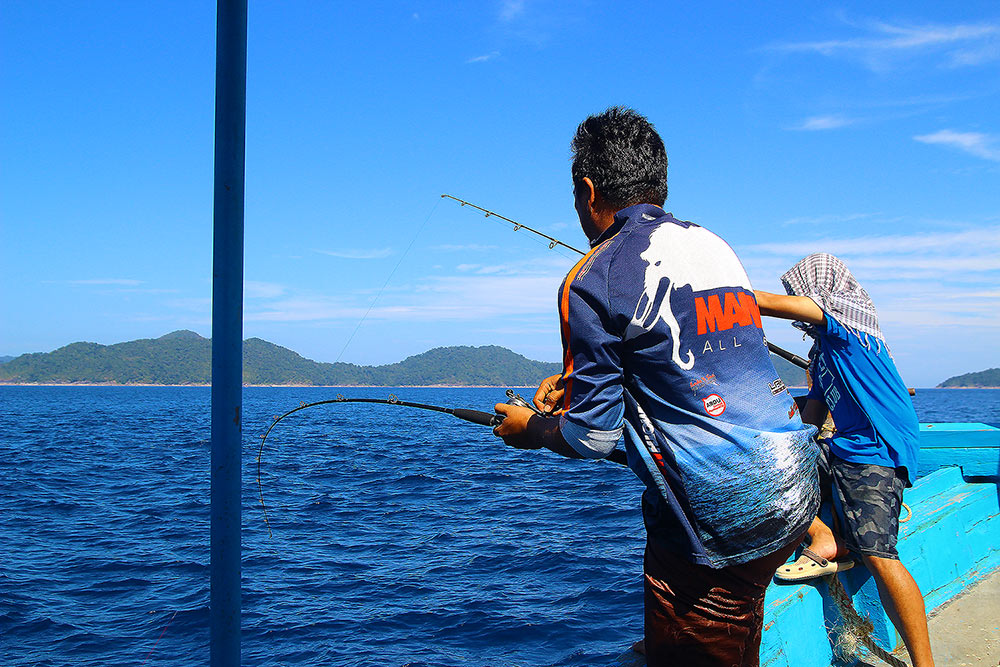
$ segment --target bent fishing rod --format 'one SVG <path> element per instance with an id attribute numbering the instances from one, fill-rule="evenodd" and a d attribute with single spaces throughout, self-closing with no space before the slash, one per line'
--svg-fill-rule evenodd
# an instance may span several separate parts
<path id="1" fill-rule="evenodd" d="M 369 398 L 349 398 L 339 394 L 335 398 L 309 403 L 304 403 L 276 417 L 262 436 L 257 458 L 257 482 L 260 501 L 269 538 L 272 534 L 263 493 L 261 477 L 262 456 L 265 442 L 276 425 L 288 416 L 307 408 L 328 404 L 355 403 L 378 404 L 407 407 L 449 414 L 462 420 L 483 426 L 496 427 L 504 420 L 504 415 L 497 413 L 490 413 L 473 409 L 448 407 L 400 400 L 395 394 L 390 394 L 387 399 Z M 507 404 L 529 408 L 536 414 L 544 418 L 551 418 L 553 414 L 542 412 L 511 389 L 507 389 Z M 615 450 L 606 459 L 622 465 L 627 465 L 625 454 L 620 450 Z"/>
<path id="2" fill-rule="evenodd" d="M 454 408 L 399 400 L 393 393 L 386 399 L 364 398 L 347 398 L 339 394 L 336 398 L 310 403 L 304 403 L 276 417 L 262 436 L 257 458 L 257 483 L 261 505 L 269 538 L 272 534 L 263 493 L 261 478 L 262 457 L 264 445 L 273 428 L 285 418 L 304 409 L 320 405 L 340 403 L 360 403 L 392 405 L 427 410 L 451 415 L 460 419 L 483 426 L 496 427 L 503 421 L 504 415 L 465 408 Z M 522 228 L 546 240 L 550 250 L 560 246 L 583 256 L 584 252 L 540 231 L 482 207 L 448 194 L 441 194 L 442 198 L 452 199 L 460 204 L 483 212 L 486 217 L 496 217 L 513 225 L 514 232 Z M 804 369 L 808 367 L 808 361 L 801 357 L 768 342 L 767 346 L 771 352 Z M 553 414 L 542 412 L 511 390 L 507 390 L 508 404 L 527 407 L 543 418 L 551 418 Z M 625 452 L 616 449 L 606 459 L 627 467 Z"/>
<path id="3" fill-rule="evenodd" d="M 514 231 L 524 229 L 548 240 L 549 249 L 561 246 L 582 256 L 587 253 L 535 229 L 489 210 L 448 194 L 442 194 L 441 197 L 451 199 L 459 203 L 463 206 L 468 206 L 484 213 L 486 217 L 495 217 L 506 221 L 514 225 Z M 768 349 L 775 354 L 803 369 L 808 369 L 809 361 L 772 343 L 767 342 Z"/>

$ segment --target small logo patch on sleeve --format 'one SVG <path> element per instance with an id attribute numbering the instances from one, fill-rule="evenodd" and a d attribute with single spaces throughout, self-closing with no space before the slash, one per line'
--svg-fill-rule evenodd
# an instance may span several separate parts
<path id="1" fill-rule="evenodd" d="M 772 395 L 777 395 L 785 391 L 786 391 L 786 386 L 780 377 L 773 382 L 769 383 L 769 387 L 771 391 Z"/>

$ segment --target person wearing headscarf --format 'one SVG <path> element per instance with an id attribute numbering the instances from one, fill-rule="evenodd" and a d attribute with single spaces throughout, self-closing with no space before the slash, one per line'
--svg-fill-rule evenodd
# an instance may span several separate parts
<path id="1" fill-rule="evenodd" d="M 883 606 L 902 637 L 915 667 L 933 666 L 923 598 L 915 581 L 899 559 L 896 546 L 903 488 L 909 486 L 917 473 L 918 420 L 907 390 L 895 366 L 871 298 L 840 259 L 824 252 L 804 257 L 781 277 L 787 296 L 755 291 L 760 314 L 791 320 L 813 340 L 809 369 L 812 385 L 801 414 L 803 421 L 820 427 L 831 414 L 836 427 L 831 437 L 821 439 L 820 484 L 828 498 L 835 496 L 834 514 L 839 536 L 817 517 L 808 530 L 809 545 L 798 559 L 778 569 L 776 577 L 782 580 L 803 580 L 849 568 L 858 557 L 874 576 Z"/>

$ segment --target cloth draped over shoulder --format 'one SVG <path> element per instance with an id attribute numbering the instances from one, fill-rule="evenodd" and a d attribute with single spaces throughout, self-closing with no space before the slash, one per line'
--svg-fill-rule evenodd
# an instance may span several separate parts
<path id="1" fill-rule="evenodd" d="M 828 253 L 815 253 L 799 261 L 780 277 L 787 294 L 809 297 L 859 339 L 868 348 L 874 338 L 877 350 L 884 346 L 889 351 L 880 327 L 875 306 L 865 289 L 859 284 L 843 261 Z M 792 323 L 812 338 L 817 339 L 817 333 L 813 325 L 803 322 Z"/>

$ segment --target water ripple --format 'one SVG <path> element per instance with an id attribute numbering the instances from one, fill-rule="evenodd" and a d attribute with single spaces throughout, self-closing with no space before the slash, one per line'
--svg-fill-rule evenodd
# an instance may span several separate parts
<path id="1" fill-rule="evenodd" d="M 611 464 L 563 460 L 553 454 L 507 449 L 485 429 L 437 415 L 388 406 L 331 405 L 296 414 L 273 431 L 262 460 L 262 480 L 274 537 L 269 539 L 258 501 L 255 470 L 259 436 L 276 412 L 341 393 L 383 398 L 391 389 L 250 388 L 244 396 L 243 559 L 243 665 L 459 666 L 615 665 L 642 630 L 641 569 L 643 530 L 638 508 L 639 482 L 627 471 Z M 203 664 L 208 651 L 210 422 L 208 388 L 0 387 L 0 512 L 6 523 L 0 534 L 0 663 L 7 667 L 78 665 L 84 667 Z M 988 420 L 1000 412 L 1000 392 L 920 391 L 914 401 L 923 420 Z M 498 389 L 398 389 L 403 400 L 486 409 L 503 395 Z"/>

